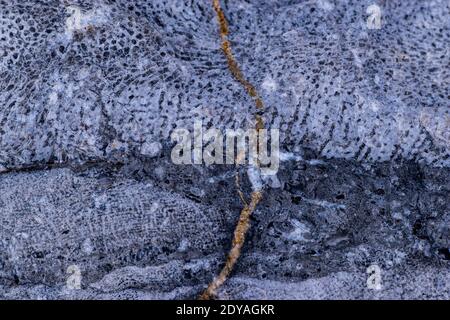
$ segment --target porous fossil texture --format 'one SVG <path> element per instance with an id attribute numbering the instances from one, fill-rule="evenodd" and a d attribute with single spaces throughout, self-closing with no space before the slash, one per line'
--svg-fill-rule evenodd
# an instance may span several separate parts
<path id="1" fill-rule="evenodd" d="M 170 162 L 171 132 L 177 128 L 192 128 L 194 119 L 201 119 L 206 127 L 226 129 L 255 127 L 253 101 L 231 75 L 221 48 L 216 16 L 210 1 L 99 0 L 95 1 L 0 0 L 0 298 L 96 299 L 170 299 L 195 298 L 221 268 L 241 206 L 234 182 L 235 168 L 227 166 L 176 166 Z M 449 298 L 450 217 L 449 183 L 450 31 L 449 1 L 330 1 L 245 0 L 221 2 L 230 27 L 229 40 L 243 73 L 261 94 L 266 108 L 262 114 L 267 127 L 280 129 L 282 150 L 297 155 L 282 164 L 276 179 L 266 186 L 264 198 L 253 217 L 251 233 L 233 276 L 219 292 L 219 298 L 370 298 Z M 366 267 L 375 264 L 381 266 L 382 290 L 375 291 L 366 287 Z M 375 2 L 382 8 L 382 29 L 368 30 L 366 8 Z M 75 265 L 81 270 L 82 289 L 69 291 L 67 268 Z M 242 188 L 248 194 L 251 188 L 242 170 Z"/>
<path id="2" fill-rule="evenodd" d="M 59 1 L 1 1 L 2 36 L 0 164 L 6 168 L 52 161 L 71 161 L 93 159 L 114 160 L 121 155 L 136 152 L 146 143 L 165 142 L 175 127 L 192 127 L 193 119 L 202 119 L 205 125 L 220 128 L 246 128 L 253 121 L 251 100 L 231 75 L 221 50 L 215 14 L 210 1 Z M 384 4 L 382 30 L 367 29 L 365 10 L 370 1 L 307 2 L 303 1 L 253 1 L 227 2 L 224 7 L 231 28 L 230 39 L 243 72 L 259 89 L 267 106 L 263 116 L 268 128 L 279 128 L 282 132 L 281 142 L 286 149 L 313 148 L 321 156 L 374 161 L 384 161 L 400 158 L 412 159 L 434 165 L 448 165 L 449 53 L 448 1 L 388 1 Z"/>
<path id="3" fill-rule="evenodd" d="M 229 191 L 234 185 L 233 179 L 226 178 L 232 169 L 194 167 L 180 172 L 177 166 L 153 160 L 132 163 L 119 167 L 97 164 L 94 168 L 64 169 L 6 174 L 2 176 L 0 202 L 2 206 L 1 235 L 1 293 L 4 298 L 195 298 L 218 271 L 228 247 L 240 204 L 237 196 Z M 219 298 L 448 298 L 449 199 L 448 170 L 421 167 L 414 163 L 375 165 L 366 170 L 356 163 L 336 160 L 317 166 L 300 162 L 285 164 L 278 174 L 282 187 L 269 190 L 253 218 L 253 227 L 235 273 L 236 278 L 219 291 Z M 382 270 L 383 291 L 374 291 L 366 288 L 366 267 L 378 264 Z M 68 290 L 66 284 L 69 266 L 76 266 L 81 270 L 82 290 Z M 243 180 L 243 190 L 250 190 L 249 181 Z"/>

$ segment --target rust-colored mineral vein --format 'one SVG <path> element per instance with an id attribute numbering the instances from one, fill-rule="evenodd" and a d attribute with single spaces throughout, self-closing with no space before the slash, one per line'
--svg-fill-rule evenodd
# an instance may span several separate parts
<path id="1" fill-rule="evenodd" d="M 224 283 L 231 272 L 239 257 L 245 240 L 246 234 L 250 226 L 250 216 L 262 198 L 262 193 L 259 191 L 254 191 L 251 195 L 251 202 L 242 209 L 239 220 L 234 232 L 234 236 L 231 249 L 228 255 L 225 265 L 218 276 L 212 281 L 200 297 L 200 300 L 208 300 L 215 296 L 218 288 Z"/>
<path id="2" fill-rule="evenodd" d="M 239 220 L 235 229 L 231 248 L 228 254 L 225 265 L 219 274 L 209 285 L 199 298 L 201 300 L 208 300 L 215 297 L 217 290 L 226 280 L 233 269 L 241 253 L 242 248 L 245 242 L 247 232 L 250 227 L 250 217 L 262 198 L 262 191 L 252 191 L 250 198 L 250 203 L 246 204 L 242 191 L 240 190 L 239 177 L 236 175 L 236 184 L 238 188 L 238 194 L 245 205 L 240 214 Z M 255 88 L 244 76 L 239 66 L 232 53 L 230 41 L 228 40 L 229 28 L 225 15 L 220 5 L 220 0 L 213 0 L 213 6 L 216 13 L 218 22 L 220 27 L 220 35 L 222 43 L 221 47 L 226 57 L 229 70 L 236 80 L 241 83 L 245 90 L 254 101 L 257 109 L 264 109 L 263 102 Z M 264 128 L 264 122 L 261 116 L 257 115 L 255 118 L 255 128 L 259 130 Z"/>
<path id="3" fill-rule="evenodd" d="M 240 185 L 240 181 L 239 172 L 237 172 L 235 178 L 235 182 L 237 189 L 238 194 L 241 200 L 244 205 L 247 205 L 247 201 L 246 200 L 243 192 Z"/>
<path id="4" fill-rule="evenodd" d="M 228 66 L 230 71 L 237 81 L 239 81 L 243 86 L 248 94 L 254 99 L 256 107 L 259 109 L 263 109 L 263 102 L 254 86 L 247 80 L 245 78 L 236 60 L 233 55 L 231 48 L 231 44 L 229 40 L 228 41 L 229 29 L 228 24 L 223 11 L 220 5 L 220 0 L 213 0 L 213 6 L 216 13 L 218 22 L 220 27 L 220 35 L 222 43 L 221 46 L 227 60 Z"/>

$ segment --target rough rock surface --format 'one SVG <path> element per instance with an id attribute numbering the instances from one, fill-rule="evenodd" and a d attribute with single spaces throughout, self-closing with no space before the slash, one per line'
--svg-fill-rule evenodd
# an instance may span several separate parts
<path id="1" fill-rule="evenodd" d="M 176 128 L 192 128 L 194 119 L 202 119 L 205 126 L 225 129 L 254 127 L 252 101 L 230 73 L 220 46 L 216 16 L 210 1 L 68 0 L 0 0 L 0 297 L 18 299 L 157 299 L 195 298 L 221 268 L 242 203 L 236 193 L 234 166 L 176 166 L 170 161 L 170 133 Z M 219 298 L 258 299 L 348 298 L 353 299 L 404 298 L 450 298 L 449 253 L 450 243 L 450 112 L 450 3 L 444 0 L 374 1 L 330 1 L 247 0 L 222 1 L 235 56 L 244 73 L 262 95 L 266 108 L 262 115 L 268 127 L 281 130 L 281 149 L 297 156 L 282 163 L 277 178 L 266 186 L 263 200 L 254 215 L 247 244 L 232 277 L 219 292 Z M 383 9 L 381 30 L 368 29 L 366 8 L 375 2 Z M 382 290 L 368 289 L 366 269 L 373 264 L 381 268 Z M 66 285 L 74 265 L 80 271 L 81 289 L 72 290 Z M 243 189 L 247 195 L 251 188 L 242 170 Z"/>

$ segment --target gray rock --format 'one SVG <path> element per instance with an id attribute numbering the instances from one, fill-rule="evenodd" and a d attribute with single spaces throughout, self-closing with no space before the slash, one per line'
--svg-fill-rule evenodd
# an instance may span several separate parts
<path id="1" fill-rule="evenodd" d="M 211 165 L 178 166 L 170 162 L 173 129 L 192 129 L 195 119 L 219 130 L 255 127 L 253 101 L 231 75 L 220 46 L 216 17 L 210 1 L 68 0 L 0 0 L 0 215 L 0 299 L 194 299 L 217 274 L 227 252 L 242 203 L 237 194 L 234 176 L 238 172 L 245 195 L 253 189 L 245 168 Z M 262 116 L 268 128 L 280 129 L 280 142 L 285 158 L 276 177 L 264 180 L 264 197 L 253 216 L 252 227 L 237 267 L 217 296 L 222 299 L 449 299 L 450 197 L 450 135 L 449 2 L 444 0 L 378 1 L 382 11 L 381 29 L 367 28 L 367 9 L 374 1 L 330 1 L 248 0 L 222 3 L 229 25 L 233 52 L 245 76 L 254 84 L 266 104 Z M 376 265 L 381 269 L 381 290 L 369 289 L 367 268 Z M 69 284 L 79 276 L 81 288 L 72 290 Z"/>
<path id="2" fill-rule="evenodd" d="M 149 141 L 165 144 L 174 128 L 192 128 L 194 118 L 218 129 L 254 127 L 252 101 L 230 74 L 221 50 L 214 10 L 210 2 L 194 3 L 187 1 L 66 1 L 15 1 L 2 1 L 2 26 L 11 30 L 1 38 L 4 56 L 0 71 L 2 78 L 0 97 L 0 165 L 10 168 L 52 161 L 116 160 L 125 154 L 135 154 Z M 285 149 L 310 148 L 322 157 L 353 159 L 359 161 L 386 161 L 401 158 L 438 166 L 449 166 L 449 56 L 445 46 L 449 40 L 447 1 L 389 1 L 382 5 L 382 29 L 368 30 L 366 9 L 373 1 L 298 2 L 257 0 L 225 7 L 231 30 L 230 38 L 244 73 L 260 91 L 266 107 L 263 117 L 268 127 L 281 129 L 281 144 Z"/>

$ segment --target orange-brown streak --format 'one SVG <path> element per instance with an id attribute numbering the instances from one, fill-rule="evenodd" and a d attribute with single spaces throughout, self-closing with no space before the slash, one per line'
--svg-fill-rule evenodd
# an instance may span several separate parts
<path id="1" fill-rule="evenodd" d="M 215 11 L 217 15 L 217 19 L 220 26 L 220 34 L 222 42 L 221 46 L 224 53 L 226 57 L 229 69 L 236 80 L 240 82 L 243 86 L 249 95 L 254 99 L 256 107 L 259 109 L 263 109 L 264 107 L 263 102 L 254 86 L 247 80 L 245 78 L 233 54 L 231 49 L 231 45 L 228 39 L 229 30 L 228 23 L 226 19 L 223 11 L 220 5 L 220 0 L 213 0 L 213 6 Z"/>
<path id="2" fill-rule="evenodd" d="M 245 242 L 246 234 L 250 227 L 250 217 L 262 198 L 262 191 L 255 191 L 251 193 L 250 203 L 246 204 L 243 194 L 240 190 L 239 178 L 237 175 L 236 182 L 238 189 L 238 194 L 245 205 L 240 214 L 239 220 L 235 229 L 231 249 L 227 257 L 225 265 L 218 276 L 213 280 L 199 298 L 201 300 L 208 300 L 215 297 L 217 290 L 226 280 L 233 269 L 241 253 L 242 248 Z M 229 69 L 235 79 L 241 83 L 249 95 L 253 98 L 257 109 L 264 109 L 263 102 L 255 88 L 250 82 L 246 80 L 239 67 L 237 62 L 232 54 L 231 45 L 227 38 L 229 33 L 229 27 L 223 11 L 220 5 L 220 0 L 213 0 L 213 5 L 220 27 L 220 34 L 222 42 L 222 49 L 226 57 Z M 261 116 L 257 115 L 255 119 L 256 125 L 256 129 L 260 130 L 264 128 L 264 122 Z"/>
<path id="3" fill-rule="evenodd" d="M 218 276 L 210 284 L 200 297 L 199 300 L 209 300 L 215 296 L 218 288 L 224 283 L 231 272 L 239 257 L 246 238 L 246 234 L 250 226 L 250 217 L 251 215 L 262 198 L 262 194 L 259 190 L 251 193 L 251 200 L 250 204 L 245 206 L 240 215 L 239 220 L 234 232 L 234 236 L 231 249 L 228 255 L 225 265 Z"/>

